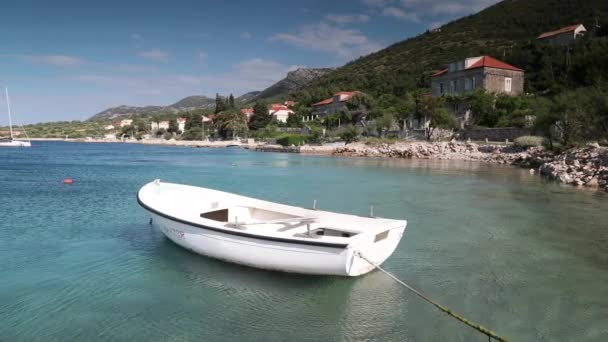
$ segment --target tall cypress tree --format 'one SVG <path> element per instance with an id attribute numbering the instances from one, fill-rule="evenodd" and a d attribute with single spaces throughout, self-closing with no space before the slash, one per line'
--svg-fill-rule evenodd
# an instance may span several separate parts
<path id="1" fill-rule="evenodd" d="M 272 116 L 268 113 L 268 109 L 266 103 L 259 101 L 261 102 L 256 102 L 253 108 L 253 114 L 250 119 L 249 126 L 250 129 L 255 130 L 263 128 L 267 126 L 272 120 Z"/>
<path id="2" fill-rule="evenodd" d="M 226 103 L 223 97 L 222 97 L 217 93 L 216 92 L 215 109 L 215 114 L 217 114 L 225 110 L 226 108 Z"/>
<path id="3" fill-rule="evenodd" d="M 235 100 L 233 94 L 231 93 L 229 97 L 228 105 L 230 109 L 234 109 L 235 107 Z"/>

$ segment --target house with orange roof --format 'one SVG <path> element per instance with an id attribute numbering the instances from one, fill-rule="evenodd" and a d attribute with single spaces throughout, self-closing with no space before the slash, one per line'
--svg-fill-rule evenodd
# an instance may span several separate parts
<path id="1" fill-rule="evenodd" d="M 437 97 L 449 95 L 466 95 L 471 93 L 478 89 L 483 89 L 487 92 L 496 94 L 517 95 L 522 94 L 524 89 L 524 70 L 521 69 L 489 56 L 478 56 L 450 63 L 447 68 L 439 71 L 432 75 L 431 80 L 432 96 Z M 461 96 L 460 100 L 452 99 L 447 103 L 449 110 L 455 114 L 459 121 L 461 128 L 463 128 L 470 123 L 471 115 L 470 106 L 466 98 Z"/>
<path id="2" fill-rule="evenodd" d="M 247 120 L 248 121 L 249 121 L 254 112 L 253 108 L 243 108 L 240 110 L 242 114 L 246 116 Z"/>
<path id="3" fill-rule="evenodd" d="M 283 104 L 277 103 L 269 105 L 268 114 L 271 115 L 276 118 L 276 120 L 281 122 L 286 123 L 289 115 L 294 113 L 294 111 L 290 109 L 290 108 Z"/>
<path id="4" fill-rule="evenodd" d="M 342 92 L 337 92 L 334 96 L 313 104 L 311 114 L 306 120 L 311 120 L 316 118 L 320 118 L 340 112 L 346 110 L 346 102 L 354 96 L 360 93 L 359 91 L 340 91 Z"/>
<path id="5" fill-rule="evenodd" d="M 577 38 L 583 36 L 587 31 L 583 24 L 577 24 L 568 26 L 552 31 L 543 33 L 538 36 L 536 40 L 552 45 L 562 46 L 565 45 L 569 45 L 575 42 Z"/>

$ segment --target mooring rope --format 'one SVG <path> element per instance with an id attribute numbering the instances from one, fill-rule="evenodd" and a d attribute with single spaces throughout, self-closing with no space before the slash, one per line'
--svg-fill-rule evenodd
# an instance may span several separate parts
<path id="1" fill-rule="evenodd" d="M 489 337 L 502 342 L 507 342 L 507 339 L 498 335 L 492 331 L 461 316 L 455 313 L 446 307 L 436 302 L 426 295 L 420 291 L 412 287 L 381 267 L 381 266 L 370 260 L 363 255 L 359 251 L 354 254 L 358 256 L 403 286 L 424 300 L 437 308 L 441 311 Z"/>

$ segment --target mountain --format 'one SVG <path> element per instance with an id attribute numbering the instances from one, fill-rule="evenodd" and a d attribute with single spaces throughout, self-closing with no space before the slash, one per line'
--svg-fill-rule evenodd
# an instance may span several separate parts
<path id="1" fill-rule="evenodd" d="M 215 105 L 215 99 L 200 95 L 195 95 L 184 98 L 173 104 L 166 106 L 144 106 L 140 107 L 134 106 L 125 106 L 125 105 L 109 108 L 92 116 L 89 120 L 104 120 L 122 118 L 128 117 L 134 115 L 148 115 L 164 113 L 174 113 L 196 109 L 212 109 Z"/>
<path id="2" fill-rule="evenodd" d="M 109 108 L 92 116 L 89 120 L 104 120 L 121 118 L 125 118 L 134 115 L 149 115 L 165 113 L 174 113 L 196 109 L 213 109 L 215 106 L 215 99 L 200 95 L 186 97 L 171 105 L 165 106 L 121 106 Z M 335 70 L 331 68 L 300 68 L 296 70 L 288 72 L 287 76 L 273 85 L 262 91 L 255 91 L 249 92 L 240 96 L 235 99 L 236 103 L 241 104 L 248 104 L 258 100 L 267 100 L 279 97 L 284 97 L 293 92 L 297 91 L 317 78 Z"/>
<path id="3" fill-rule="evenodd" d="M 262 91 L 253 91 L 244 94 L 234 99 L 238 103 L 249 103 L 254 101 L 261 92 Z"/>
<path id="4" fill-rule="evenodd" d="M 483 10 L 479 13 L 456 20 L 436 29 L 397 43 L 377 52 L 353 61 L 337 69 L 318 78 L 303 88 L 300 97 L 316 101 L 336 91 L 361 90 L 375 96 L 390 93 L 401 97 L 405 91 L 430 87 L 430 75 L 450 62 L 472 56 L 490 55 L 507 62 L 517 62 L 521 59 L 515 56 L 521 47 L 534 41 L 540 33 L 583 22 L 589 31 L 595 28 L 597 20 L 605 20 L 608 14 L 608 0 L 506 0 Z"/>
<path id="5" fill-rule="evenodd" d="M 257 92 L 248 93 L 236 99 L 244 104 L 253 102 L 257 100 L 267 100 L 277 98 L 282 98 L 286 97 L 290 94 L 298 91 L 315 80 L 335 70 L 334 68 L 298 68 L 298 69 L 288 72 L 287 76 L 273 85 L 254 95 L 252 94 Z"/>

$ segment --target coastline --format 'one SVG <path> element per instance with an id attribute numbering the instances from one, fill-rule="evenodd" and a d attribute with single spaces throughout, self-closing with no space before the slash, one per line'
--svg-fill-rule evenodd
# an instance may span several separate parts
<path id="1" fill-rule="evenodd" d="M 371 144 L 357 142 L 344 145 L 309 145 L 285 147 L 280 145 L 272 145 L 257 143 L 250 139 L 245 143 L 238 141 L 196 141 L 153 139 L 147 140 L 129 140 L 123 141 L 115 140 L 87 139 L 33 138 L 32 141 L 56 141 L 98 143 L 122 143 L 167 146 L 176 146 L 200 148 L 216 148 L 237 147 L 262 152 L 297 153 L 307 155 L 316 155 L 344 157 L 459 160 L 483 162 L 494 164 L 506 164 L 530 169 L 531 173 L 538 173 L 546 178 L 574 186 L 608 190 L 608 148 L 594 144 L 590 144 L 584 147 L 571 149 L 558 154 L 548 151 L 541 147 L 522 148 L 514 145 L 480 145 L 475 143 L 455 141 L 447 142 L 429 142 L 419 141 Z"/>

